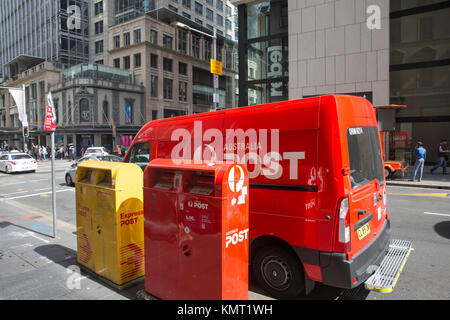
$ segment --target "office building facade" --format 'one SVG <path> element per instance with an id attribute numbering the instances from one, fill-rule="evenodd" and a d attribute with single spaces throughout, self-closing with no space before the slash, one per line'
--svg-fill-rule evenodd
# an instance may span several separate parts
<path id="1" fill-rule="evenodd" d="M 429 161 L 433 162 L 436 158 L 436 149 L 440 139 L 444 137 L 450 138 L 450 88 L 449 83 L 450 49 L 449 34 L 450 1 L 370 0 L 286 0 L 258 1 L 239 0 L 231 2 L 239 8 L 239 76 L 240 106 L 330 94 L 351 94 L 365 97 L 378 107 L 390 107 L 377 110 L 380 130 L 388 132 L 384 153 L 391 159 L 411 161 L 411 148 L 419 139 L 429 148 Z M 407 105 L 402 108 L 393 108 L 392 104 Z M 407 143 L 399 144 L 399 138 L 405 138 Z"/>

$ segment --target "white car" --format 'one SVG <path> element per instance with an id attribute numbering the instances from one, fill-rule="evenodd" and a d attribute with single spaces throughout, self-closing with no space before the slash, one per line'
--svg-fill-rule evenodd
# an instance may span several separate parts
<path id="1" fill-rule="evenodd" d="M 83 156 L 102 156 L 109 155 L 109 154 L 104 147 L 89 147 L 85 152 Z"/>
<path id="2" fill-rule="evenodd" d="M 7 173 L 19 172 L 30 171 L 35 172 L 37 169 L 37 164 L 36 160 L 29 155 L 24 153 L 12 153 L 0 156 L 0 170 Z"/>

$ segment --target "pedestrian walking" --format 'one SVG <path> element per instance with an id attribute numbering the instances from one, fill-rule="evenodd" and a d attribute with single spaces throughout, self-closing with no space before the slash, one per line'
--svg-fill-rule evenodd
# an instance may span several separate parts
<path id="1" fill-rule="evenodd" d="M 413 174 L 413 175 L 410 181 L 414 181 L 417 174 L 418 174 L 419 172 L 418 181 L 421 182 L 423 174 L 423 170 L 427 152 L 425 148 L 423 147 L 423 143 L 420 141 L 417 143 L 414 151 L 413 154 L 416 158 Z"/>
<path id="2" fill-rule="evenodd" d="M 430 173 L 433 174 L 433 172 L 441 166 L 443 167 L 443 175 L 447 175 L 447 162 L 449 159 L 449 155 L 448 144 L 447 139 L 442 139 L 439 145 L 438 150 L 438 161 L 434 167 L 430 170 Z"/>
<path id="3" fill-rule="evenodd" d="M 70 151 L 72 160 L 75 160 L 75 153 L 76 151 L 74 146 L 72 144 Z"/>

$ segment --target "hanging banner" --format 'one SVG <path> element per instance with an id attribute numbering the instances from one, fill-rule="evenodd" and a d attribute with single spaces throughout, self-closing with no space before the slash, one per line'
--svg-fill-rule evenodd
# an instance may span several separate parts
<path id="1" fill-rule="evenodd" d="M 25 125 L 27 126 L 28 124 L 27 119 L 27 115 L 25 111 L 24 90 L 25 89 L 9 89 L 9 92 L 13 98 L 16 104 L 18 111 L 18 117 L 21 122 Z"/>
<path id="2" fill-rule="evenodd" d="M 44 130 L 47 131 L 55 131 L 56 123 L 56 115 L 54 106 L 51 94 L 51 91 L 47 96 L 47 105 L 45 121 L 45 126 Z"/>

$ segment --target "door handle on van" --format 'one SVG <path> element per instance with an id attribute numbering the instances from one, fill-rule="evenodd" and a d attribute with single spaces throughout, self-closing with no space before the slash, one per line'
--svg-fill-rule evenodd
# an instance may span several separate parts
<path id="1" fill-rule="evenodd" d="M 366 215 L 367 211 L 363 210 L 358 210 L 358 219 L 359 217 L 359 216 L 364 215 Z"/>

